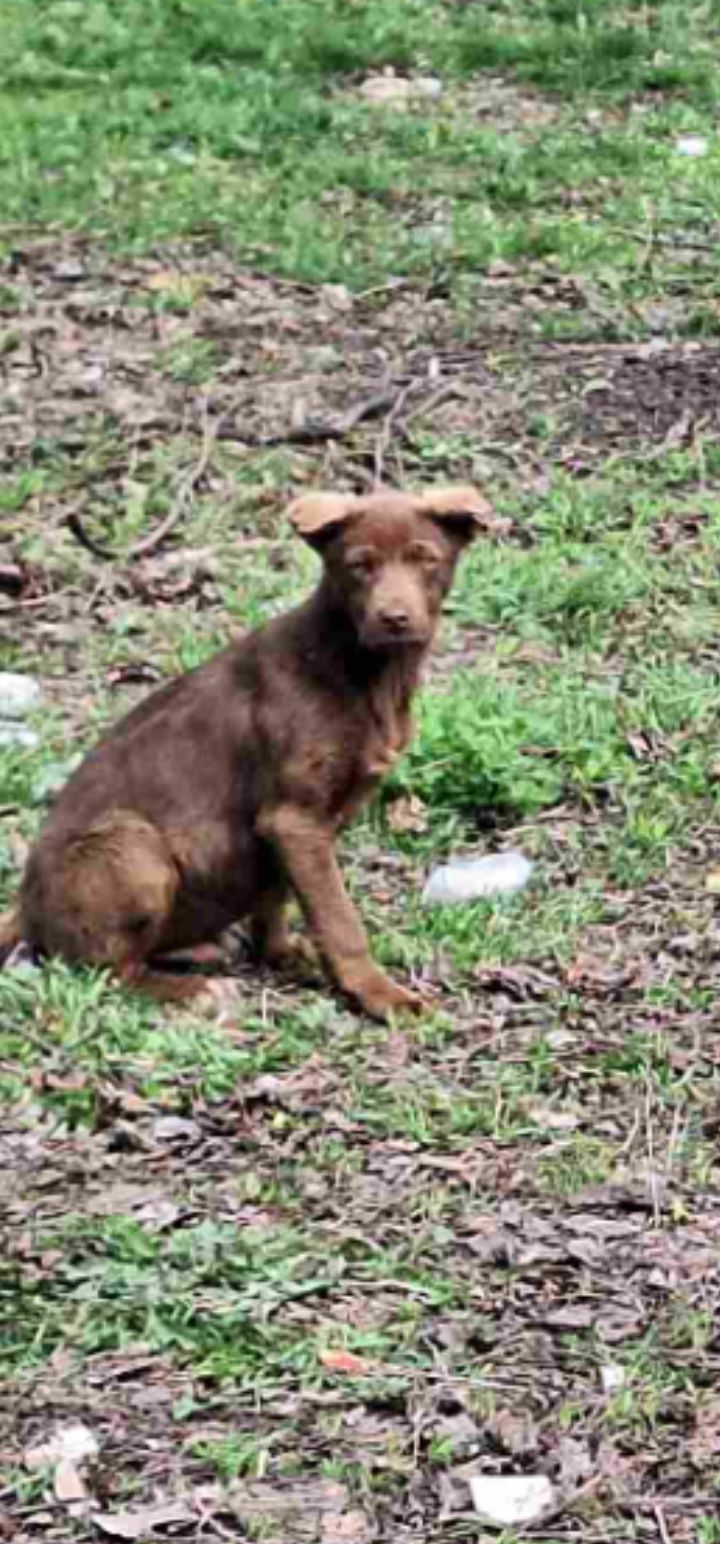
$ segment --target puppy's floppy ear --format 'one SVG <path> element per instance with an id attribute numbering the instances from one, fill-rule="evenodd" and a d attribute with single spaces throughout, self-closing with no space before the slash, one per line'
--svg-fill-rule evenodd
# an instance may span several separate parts
<path id="1" fill-rule="evenodd" d="M 297 533 L 313 546 L 321 546 L 325 539 L 329 538 L 355 511 L 358 500 L 350 495 L 317 492 L 304 495 L 293 501 L 288 509 L 288 516 Z"/>
<path id="2" fill-rule="evenodd" d="M 489 531 L 495 527 L 492 505 L 472 486 L 453 485 L 429 490 L 420 497 L 420 506 L 423 511 L 464 544 L 470 541 L 482 530 Z"/>

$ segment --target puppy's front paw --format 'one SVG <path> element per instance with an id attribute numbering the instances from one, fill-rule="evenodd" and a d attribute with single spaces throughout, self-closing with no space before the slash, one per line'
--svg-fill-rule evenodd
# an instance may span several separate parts
<path id="1" fill-rule="evenodd" d="M 371 980 L 359 986 L 353 993 L 362 1008 L 369 1016 L 381 1020 L 387 1020 L 393 1013 L 403 1014 L 407 1013 L 420 1014 L 429 1006 L 421 994 L 395 982 L 390 978 L 379 972 Z"/>
<path id="2" fill-rule="evenodd" d="M 226 1020 L 236 1015 L 241 999 L 240 984 L 234 977 L 209 977 L 192 997 L 192 1010 L 220 1021 Z"/>

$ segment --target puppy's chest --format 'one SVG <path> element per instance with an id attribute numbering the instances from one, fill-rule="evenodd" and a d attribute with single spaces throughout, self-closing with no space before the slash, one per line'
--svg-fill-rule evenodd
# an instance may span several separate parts
<path id="1" fill-rule="evenodd" d="M 339 817 L 341 824 L 346 824 L 371 796 L 378 784 L 390 771 L 410 739 L 411 721 L 408 707 L 386 709 L 381 713 L 372 713 L 363 725 L 355 743 L 348 746 L 344 785 L 340 795 Z"/>
<path id="2" fill-rule="evenodd" d="M 383 777 L 389 772 L 409 741 L 411 728 L 409 711 L 403 711 L 389 714 L 383 721 L 374 718 L 370 724 L 366 738 L 359 750 L 357 771 L 359 776 L 376 780 Z"/>

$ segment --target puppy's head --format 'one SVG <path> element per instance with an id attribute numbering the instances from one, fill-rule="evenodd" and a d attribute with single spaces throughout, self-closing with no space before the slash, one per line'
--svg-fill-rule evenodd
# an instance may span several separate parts
<path id="1" fill-rule="evenodd" d="M 388 492 L 361 497 L 324 493 L 303 495 L 290 506 L 289 517 L 297 532 L 321 554 L 333 592 L 354 625 L 361 642 L 368 648 L 387 651 L 427 645 L 431 640 L 442 602 L 449 589 L 458 555 L 480 530 L 491 525 L 490 505 L 473 487 L 448 487 L 417 495 Z"/>

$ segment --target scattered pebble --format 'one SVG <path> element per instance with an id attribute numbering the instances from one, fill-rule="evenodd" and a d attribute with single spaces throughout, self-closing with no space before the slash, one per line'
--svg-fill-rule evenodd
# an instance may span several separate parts
<path id="1" fill-rule="evenodd" d="M 554 1504 L 554 1490 L 546 1475 L 518 1475 L 514 1476 L 478 1475 L 470 1478 L 469 1483 L 475 1512 L 487 1526 L 502 1529 L 535 1522 Z"/>
<path id="2" fill-rule="evenodd" d="M 342 367 L 344 363 L 344 357 L 341 351 L 332 345 L 323 344 L 307 350 L 306 357 L 308 371 L 316 371 L 320 373 L 329 373 Z"/>
<path id="3" fill-rule="evenodd" d="M 689 134 L 679 137 L 675 143 L 675 149 L 678 154 L 691 158 L 700 158 L 706 156 L 709 150 L 709 142 L 703 135 Z"/>
<path id="4" fill-rule="evenodd" d="M 0 719 L 0 747 L 17 746 L 24 749 L 35 749 L 39 744 L 39 737 L 36 733 L 20 723 L 16 720 L 7 720 Z"/>
<path id="5" fill-rule="evenodd" d="M 381 107 L 389 106 L 397 110 L 405 110 L 414 100 L 438 100 L 442 93 L 442 82 L 436 77 L 417 77 L 410 79 L 389 74 L 368 76 L 359 89 L 359 94 L 368 105 Z"/>
<path id="6" fill-rule="evenodd" d="M 608 1364 L 600 1368 L 601 1385 L 605 1394 L 613 1394 L 626 1385 L 626 1369 L 620 1364 Z"/>
<path id="7" fill-rule="evenodd" d="M 432 871 L 423 891 L 422 899 L 425 904 L 457 904 L 484 897 L 518 892 L 526 886 L 531 876 L 533 864 L 519 851 L 508 851 L 503 853 L 480 857 L 460 857 Z"/>
<path id="8" fill-rule="evenodd" d="M 39 706 L 42 695 L 41 685 L 30 676 L 9 672 L 0 672 L 0 720 L 14 720 L 23 718 Z"/>

